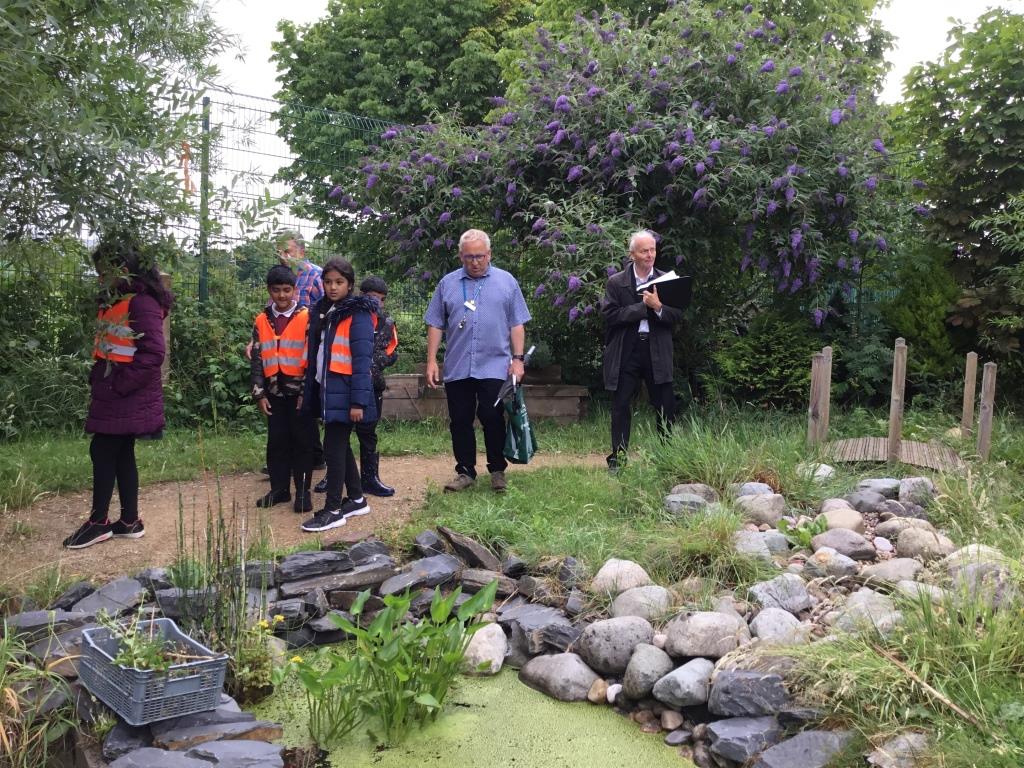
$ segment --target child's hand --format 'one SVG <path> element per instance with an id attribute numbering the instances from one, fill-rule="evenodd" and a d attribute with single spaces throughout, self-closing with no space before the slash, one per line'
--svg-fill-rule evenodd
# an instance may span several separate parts
<path id="1" fill-rule="evenodd" d="M 271 413 L 271 406 L 268 399 L 265 396 L 258 401 L 259 409 L 264 415 L 269 417 Z"/>
<path id="2" fill-rule="evenodd" d="M 350 418 L 353 423 L 357 423 L 363 421 L 363 408 L 354 407 L 350 409 Z"/>

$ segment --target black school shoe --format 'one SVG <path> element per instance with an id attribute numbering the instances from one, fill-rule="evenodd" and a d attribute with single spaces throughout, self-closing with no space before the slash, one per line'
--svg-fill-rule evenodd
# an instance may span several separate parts
<path id="1" fill-rule="evenodd" d="M 113 535 L 112 526 L 107 520 L 100 523 L 87 521 L 74 533 L 63 541 L 63 547 L 70 549 L 83 549 L 110 539 Z"/>
<path id="2" fill-rule="evenodd" d="M 145 530 L 141 519 L 137 519 L 129 523 L 119 520 L 111 525 L 112 538 L 135 539 L 142 538 L 145 534 Z"/>
<path id="3" fill-rule="evenodd" d="M 301 529 L 306 532 L 319 532 L 346 525 L 346 518 L 340 509 L 336 510 L 332 510 L 322 509 L 311 518 L 302 524 Z"/>
<path id="4" fill-rule="evenodd" d="M 256 506 L 260 508 L 265 508 L 273 506 L 277 504 L 291 501 L 292 497 L 290 491 L 271 491 L 256 501 Z"/>
<path id="5" fill-rule="evenodd" d="M 370 513 L 370 507 L 364 496 L 357 501 L 349 499 L 345 499 L 341 506 L 340 513 L 346 518 L 365 515 Z"/>
<path id="6" fill-rule="evenodd" d="M 328 478 L 324 477 L 315 485 L 314 490 L 317 493 L 325 493 L 327 489 L 327 479 Z"/>
<path id="7" fill-rule="evenodd" d="M 311 495 L 308 490 L 304 492 L 297 492 L 293 506 L 294 513 L 312 512 L 313 507 Z"/>

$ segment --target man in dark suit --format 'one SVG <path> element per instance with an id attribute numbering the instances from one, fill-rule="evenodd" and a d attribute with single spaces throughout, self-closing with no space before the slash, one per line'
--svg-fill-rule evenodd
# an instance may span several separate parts
<path id="1" fill-rule="evenodd" d="M 655 234 L 647 230 L 640 230 L 629 237 L 630 266 L 609 278 L 601 307 L 606 326 L 604 360 L 604 381 L 606 389 L 614 392 L 611 419 L 612 453 L 606 458 L 611 471 L 618 469 L 620 456 L 628 447 L 631 423 L 631 401 L 641 380 L 645 382 L 651 405 L 656 410 L 658 432 L 665 436 L 673 423 L 675 407 L 673 388 L 673 326 L 682 319 L 682 310 L 662 304 L 655 287 L 641 293 L 637 289 L 664 273 L 655 269 L 656 247 Z"/>

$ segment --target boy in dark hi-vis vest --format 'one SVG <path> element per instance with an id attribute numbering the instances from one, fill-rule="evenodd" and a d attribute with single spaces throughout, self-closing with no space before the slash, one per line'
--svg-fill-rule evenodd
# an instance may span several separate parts
<path id="1" fill-rule="evenodd" d="M 294 511 L 299 513 L 312 511 L 310 489 L 313 455 L 311 415 L 301 411 L 304 380 L 307 363 L 306 350 L 308 323 L 308 309 L 298 306 L 295 295 L 296 278 L 293 271 L 285 266 L 277 265 L 269 270 L 266 281 L 271 302 L 255 319 L 252 337 L 251 377 L 253 397 L 261 411 L 268 419 L 267 457 L 272 489 L 257 501 L 257 507 L 267 507 L 291 501 L 290 485 L 293 480 L 295 486 Z"/>

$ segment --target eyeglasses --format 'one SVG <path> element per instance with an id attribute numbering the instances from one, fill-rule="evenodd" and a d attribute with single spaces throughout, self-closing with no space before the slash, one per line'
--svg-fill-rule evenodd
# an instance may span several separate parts
<path id="1" fill-rule="evenodd" d="M 460 254 L 460 258 L 469 261 L 480 261 L 488 257 L 490 254 Z"/>

